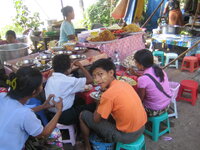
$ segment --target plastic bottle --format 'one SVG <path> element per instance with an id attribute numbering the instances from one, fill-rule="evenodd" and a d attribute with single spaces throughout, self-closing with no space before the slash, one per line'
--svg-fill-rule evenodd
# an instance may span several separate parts
<path id="1" fill-rule="evenodd" d="M 116 67 L 116 70 L 120 70 L 120 63 L 119 54 L 116 50 L 114 53 L 114 63 Z"/>

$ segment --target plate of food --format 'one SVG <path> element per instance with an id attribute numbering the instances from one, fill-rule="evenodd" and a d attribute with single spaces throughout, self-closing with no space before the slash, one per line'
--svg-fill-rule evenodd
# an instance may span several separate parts
<path id="1" fill-rule="evenodd" d="M 93 92 L 91 92 L 90 95 L 92 98 L 96 100 L 100 100 L 102 93 L 103 92 L 97 91 Z"/>
<path id="2" fill-rule="evenodd" d="M 78 54 L 75 55 L 75 54 L 71 55 L 70 54 L 70 59 L 85 59 L 86 57 L 86 55 Z"/>
<path id="3" fill-rule="evenodd" d="M 45 64 L 43 65 L 33 67 L 37 69 L 41 72 L 44 72 L 49 70 L 53 67 L 52 66 L 48 64 Z"/>
<path id="4" fill-rule="evenodd" d="M 129 77 L 125 76 L 117 76 L 117 79 L 123 81 L 127 82 L 128 83 L 132 86 L 138 85 L 137 84 L 137 82 L 133 79 Z"/>
<path id="5" fill-rule="evenodd" d="M 19 67 L 31 66 L 35 65 L 34 60 L 35 59 L 25 59 L 23 60 L 19 61 L 15 64 Z"/>

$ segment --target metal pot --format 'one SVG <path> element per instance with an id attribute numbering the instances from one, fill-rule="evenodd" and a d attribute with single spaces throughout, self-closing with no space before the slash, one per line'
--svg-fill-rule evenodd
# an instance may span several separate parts
<path id="1" fill-rule="evenodd" d="M 15 59 L 21 57 L 28 55 L 28 48 L 29 46 L 27 44 L 23 43 L 16 43 L 14 44 L 10 44 L 0 45 L 0 62 L 2 65 L 4 61 Z"/>
<path id="2" fill-rule="evenodd" d="M 177 25 L 171 26 L 173 25 L 163 25 L 162 28 L 162 34 L 180 34 L 181 30 L 182 32 L 182 27 Z"/>

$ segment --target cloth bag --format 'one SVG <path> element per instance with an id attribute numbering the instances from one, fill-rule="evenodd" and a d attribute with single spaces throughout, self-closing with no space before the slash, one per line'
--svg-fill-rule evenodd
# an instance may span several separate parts
<path id="1" fill-rule="evenodd" d="M 120 0 L 117 4 L 116 6 L 111 14 L 112 17 L 116 19 L 120 19 L 124 17 L 125 15 L 126 10 L 128 2 L 128 0 Z"/>

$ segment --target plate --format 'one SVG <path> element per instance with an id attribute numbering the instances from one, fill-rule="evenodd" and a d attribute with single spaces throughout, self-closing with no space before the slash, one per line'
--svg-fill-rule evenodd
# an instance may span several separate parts
<path id="1" fill-rule="evenodd" d="M 86 57 L 86 55 L 76 54 L 78 55 L 72 54 L 74 55 L 70 55 L 70 59 L 85 59 Z"/>
<path id="2" fill-rule="evenodd" d="M 97 91 L 90 93 L 90 95 L 93 99 L 98 100 L 100 100 L 101 96 L 101 92 Z"/>
<path id="3" fill-rule="evenodd" d="M 44 72 L 49 70 L 53 67 L 51 65 L 47 64 L 43 65 L 42 65 L 38 67 L 37 66 L 33 67 L 37 69 L 41 72 Z"/>
<path id="4" fill-rule="evenodd" d="M 74 50 L 71 51 L 74 53 L 80 53 L 78 54 L 82 53 L 85 53 L 87 49 L 86 47 L 75 47 Z"/>
<path id="5" fill-rule="evenodd" d="M 117 79 L 123 81 L 127 82 L 128 83 L 132 86 L 138 85 L 137 84 L 137 82 L 133 79 L 129 77 L 125 76 L 117 76 Z"/>
<path id="6" fill-rule="evenodd" d="M 31 66 L 35 65 L 34 62 L 34 60 L 32 59 L 25 59 L 20 61 L 19 61 L 15 64 L 19 67 Z"/>
<path id="7" fill-rule="evenodd" d="M 112 43 L 118 40 L 116 39 L 115 40 L 107 41 L 103 41 L 95 42 L 87 41 L 91 44 L 103 44 Z"/>

